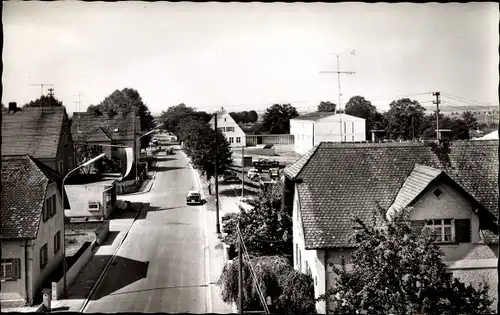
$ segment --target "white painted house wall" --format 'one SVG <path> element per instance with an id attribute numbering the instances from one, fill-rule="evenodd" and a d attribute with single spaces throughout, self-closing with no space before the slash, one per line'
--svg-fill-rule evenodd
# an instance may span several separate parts
<path id="1" fill-rule="evenodd" d="M 217 126 L 222 132 L 226 137 L 231 147 L 237 147 L 246 146 L 246 134 L 229 114 L 227 111 L 217 112 Z M 209 124 L 214 128 L 215 122 L 214 120 L 215 116 L 210 120 Z"/>
<path id="2" fill-rule="evenodd" d="M 295 152 L 302 154 L 307 152 L 321 142 L 357 142 L 366 141 L 366 123 L 365 119 L 345 114 L 336 114 L 313 120 L 302 120 L 298 117 L 290 120 L 290 133 L 294 135 L 295 143 Z"/>

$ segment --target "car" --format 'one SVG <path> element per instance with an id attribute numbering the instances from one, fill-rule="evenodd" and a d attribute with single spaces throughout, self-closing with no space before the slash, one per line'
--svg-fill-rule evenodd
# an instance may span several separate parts
<path id="1" fill-rule="evenodd" d="M 186 196 L 186 203 L 189 204 L 202 204 L 201 194 L 197 191 L 189 191 Z"/>
<path id="2" fill-rule="evenodd" d="M 279 168 L 270 168 L 269 171 L 269 176 L 271 179 L 275 179 L 279 177 Z"/>
<path id="3" fill-rule="evenodd" d="M 240 182 L 240 179 L 237 173 L 233 171 L 227 172 L 229 173 L 224 174 L 223 179 L 224 177 L 224 182 L 228 183 L 235 182 Z"/>
<path id="4" fill-rule="evenodd" d="M 253 168 L 249 170 L 247 174 L 247 177 L 251 179 L 252 178 L 256 176 L 259 176 L 259 170 L 255 168 Z"/>
<path id="5" fill-rule="evenodd" d="M 154 144 L 158 144 L 159 140 L 157 137 L 155 137 L 152 139 L 152 143 Z"/>

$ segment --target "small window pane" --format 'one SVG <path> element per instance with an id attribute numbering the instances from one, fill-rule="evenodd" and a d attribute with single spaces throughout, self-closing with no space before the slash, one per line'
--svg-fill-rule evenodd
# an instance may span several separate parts
<path id="1" fill-rule="evenodd" d="M 450 242 L 451 241 L 452 241 L 451 227 L 445 227 L 444 230 L 444 241 Z"/>
<path id="2" fill-rule="evenodd" d="M 445 219 L 444 222 L 444 224 L 451 224 L 451 219 Z"/>

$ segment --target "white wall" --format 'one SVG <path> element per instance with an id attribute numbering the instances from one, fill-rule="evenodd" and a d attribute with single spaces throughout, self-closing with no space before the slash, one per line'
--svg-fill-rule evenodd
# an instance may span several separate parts
<path id="1" fill-rule="evenodd" d="M 32 258 L 31 262 L 32 266 L 32 285 L 33 285 L 31 294 L 34 294 L 41 289 L 41 286 L 46 278 L 63 259 L 64 252 L 63 210 L 62 212 L 61 196 L 57 187 L 56 183 L 50 183 L 47 188 L 46 199 L 55 194 L 57 194 L 56 202 L 57 210 L 56 214 L 45 222 L 40 219 L 40 225 L 36 239 L 32 248 Z M 40 249 L 44 244 L 48 244 L 48 263 L 42 271 L 40 268 Z M 61 233 L 61 247 L 57 254 L 54 253 L 54 236 L 59 230 Z"/>
<path id="2" fill-rule="evenodd" d="M 27 300 L 25 280 L 26 280 L 25 263 L 25 240 L 1 240 L 2 255 L 1 259 L 20 259 L 20 279 L 12 280 L 8 280 L 1 283 L 1 293 L 9 293 L 13 292 L 17 293 L 21 296 L 26 300 Z"/>
<path id="3" fill-rule="evenodd" d="M 236 147 L 246 146 L 246 135 L 240 127 L 228 113 L 224 112 L 225 113 L 218 113 L 217 118 L 217 128 L 224 128 L 223 132 L 231 146 Z M 209 122 L 212 127 L 214 127 L 214 116 Z M 235 131 L 226 131 L 227 127 L 233 127 Z M 238 136 L 241 142 L 237 143 L 237 140 Z M 233 143 L 229 141 L 232 137 Z"/>
<path id="4" fill-rule="evenodd" d="M 309 120 L 290 119 L 290 132 L 294 137 L 294 151 L 300 154 L 304 154 L 314 147 L 313 140 L 314 121 Z"/>

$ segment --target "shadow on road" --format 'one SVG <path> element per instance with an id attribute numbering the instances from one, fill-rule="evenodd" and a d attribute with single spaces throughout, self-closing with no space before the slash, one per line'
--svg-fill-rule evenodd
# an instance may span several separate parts
<path id="1" fill-rule="evenodd" d="M 127 258 L 120 256 L 116 256 L 109 269 L 105 277 L 94 294 L 91 299 L 96 300 L 111 294 L 137 281 L 147 277 L 147 274 L 149 265 L 149 261 L 145 262 Z M 112 257 L 108 255 L 102 255 L 103 261 L 108 261 Z M 84 296 L 79 298 L 85 298 Z"/>
<path id="2" fill-rule="evenodd" d="M 107 246 L 112 245 L 112 244 L 119 233 L 118 231 L 109 231 L 105 239 L 101 245 L 102 246 Z"/>
<path id="3" fill-rule="evenodd" d="M 241 188 L 234 189 L 232 188 L 227 188 L 229 189 L 224 189 L 219 191 L 219 195 L 227 197 L 232 197 L 241 196 L 242 190 Z M 248 197 L 249 196 L 256 196 L 259 194 L 256 191 L 245 188 L 244 191 L 244 196 Z"/>
<path id="4" fill-rule="evenodd" d="M 161 162 L 168 161 L 176 160 L 175 158 L 164 156 L 158 156 L 157 159 L 157 161 Z"/>
<path id="5" fill-rule="evenodd" d="M 175 167 L 161 166 L 157 166 L 156 169 L 157 172 L 169 171 L 174 170 L 180 170 L 186 168 L 184 167 Z"/>

